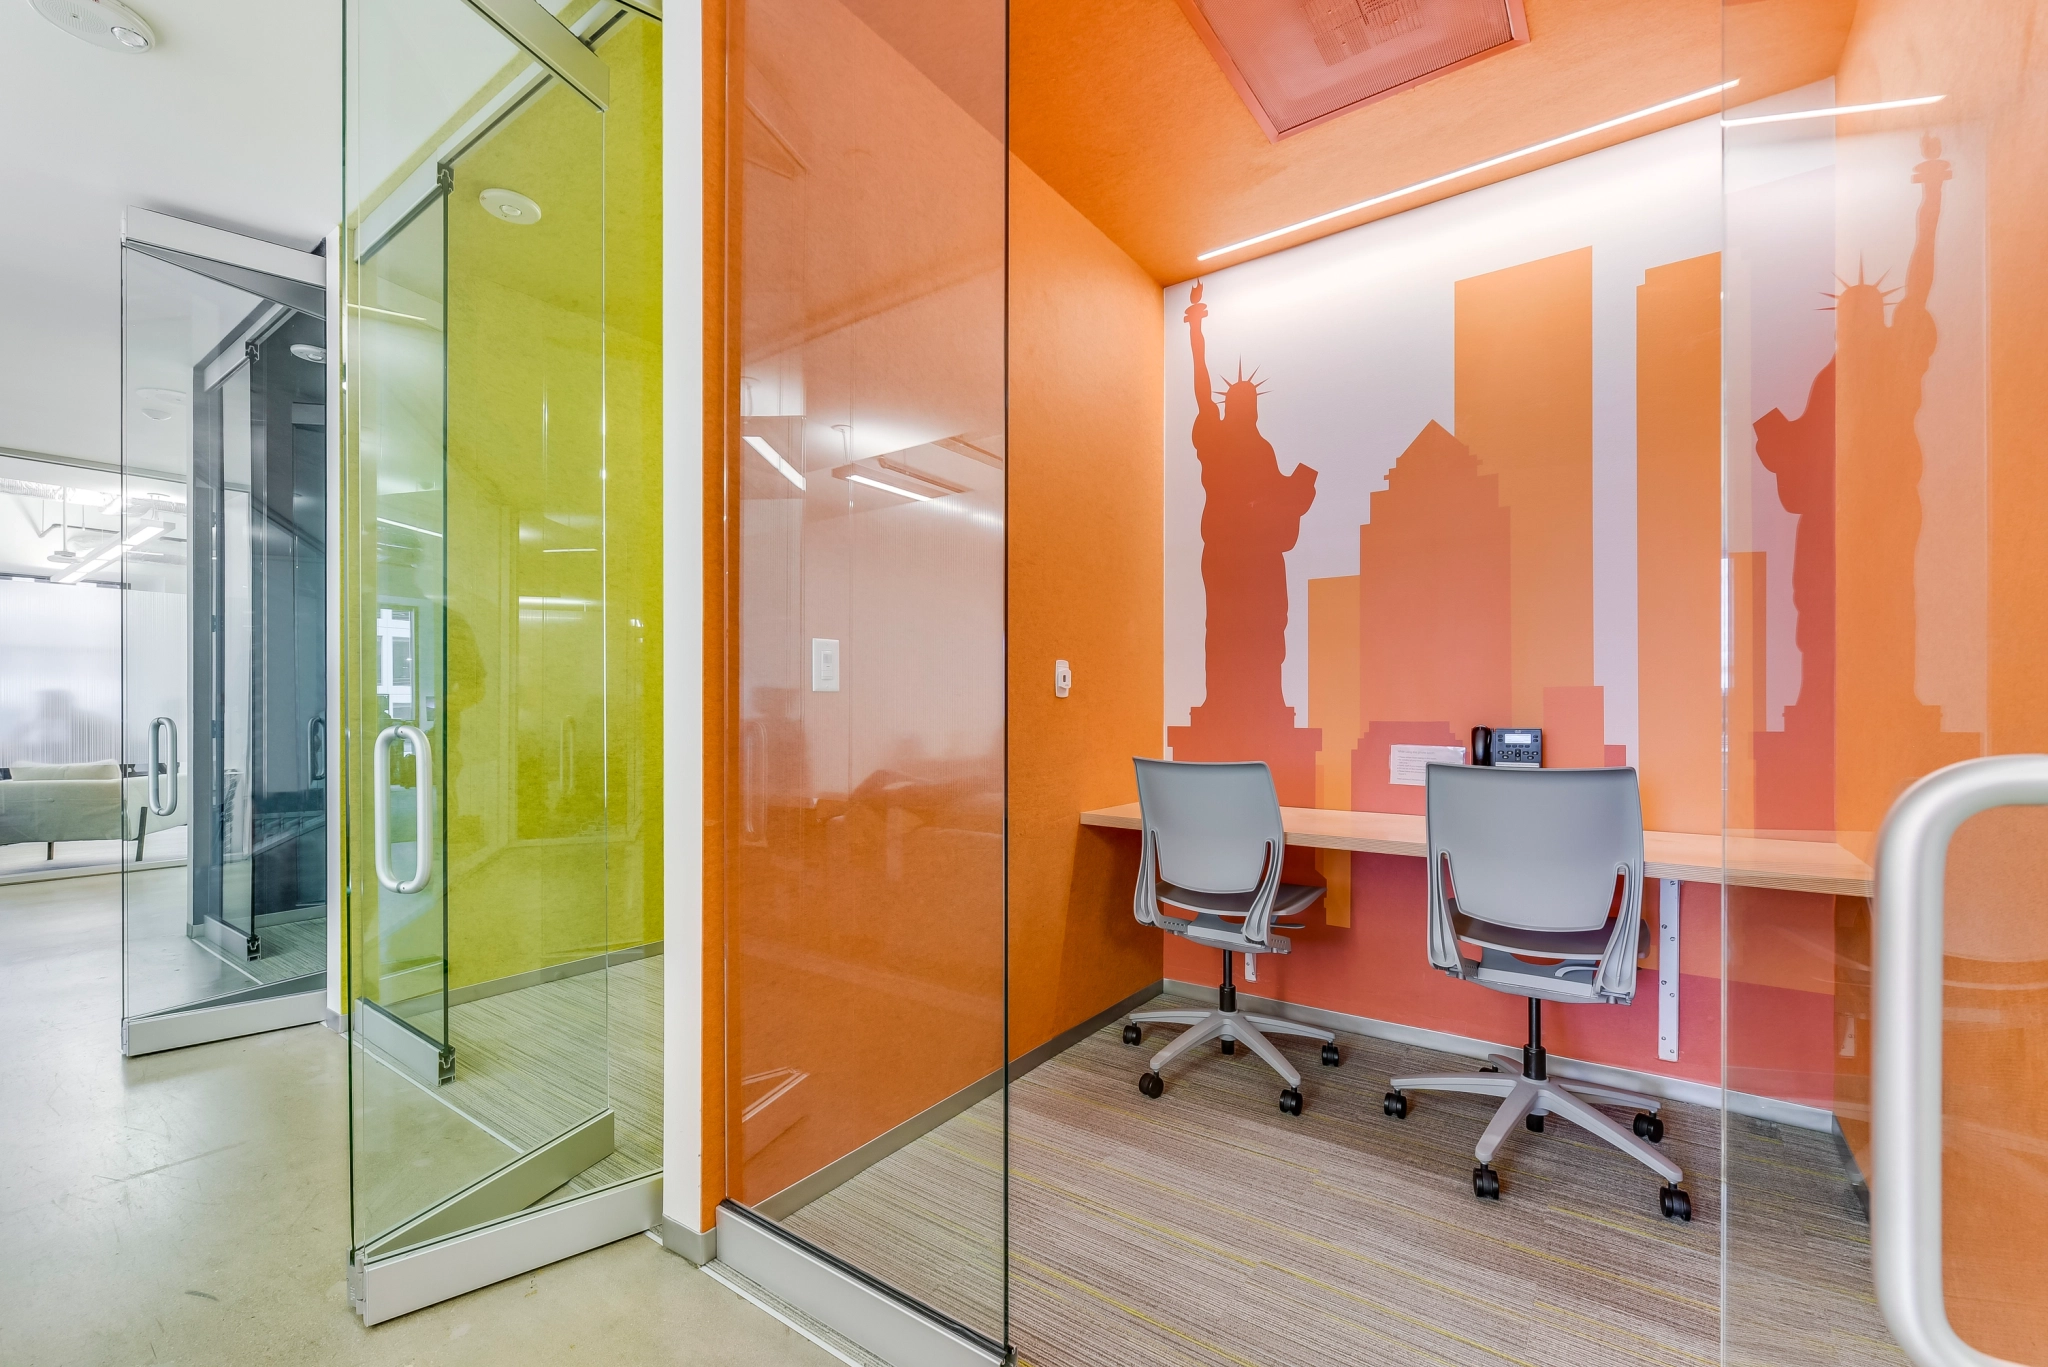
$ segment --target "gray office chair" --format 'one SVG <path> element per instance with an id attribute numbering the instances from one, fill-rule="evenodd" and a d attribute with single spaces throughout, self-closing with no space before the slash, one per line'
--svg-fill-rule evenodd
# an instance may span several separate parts
<path id="1" fill-rule="evenodd" d="M 1136 758 L 1143 849 L 1133 906 L 1138 921 L 1224 952 L 1224 976 L 1215 1010 L 1133 1012 L 1124 1031 L 1125 1044 L 1140 1044 L 1146 1024 L 1177 1024 L 1189 1027 L 1153 1056 L 1138 1086 L 1148 1098 L 1164 1093 L 1162 1071 L 1168 1063 L 1198 1045 L 1218 1038 L 1226 1055 L 1241 1041 L 1285 1079 L 1279 1108 L 1292 1116 L 1302 1112 L 1301 1075 L 1266 1036 L 1276 1034 L 1321 1040 L 1323 1065 L 1336 1067 L 1342 1060 L 1331 1032 L 1296 1022 L 1237 1011 L 1232 956 L 1289 953 L 1291 943 L 1275 929 L 1301 929 L 1278 920 L 1305 911 L 1323 895 L 1322 887 L 1280 882 L 1285 836 L 1271 772 L 1263 762 L 1195 763 Z"/>
<path id="2" fill-rule="evenodd" d="M 1500 1183 L 1490 1161 L 1517 1121 L 1540 1133 L 1546 1115 L 1560 1115 L 1640 1161 L 1665 1179 L 1659 1208 L 1666 1217 L 1691 1220 L 1681 1168 L 1654 1145 L 1664 1134 L 1657 1099 L 1623 1090 L 1549 1078 L 1541 1034 L 1542 1001 L 1627 1005 L 1635 992 L 1643 881 L 1643 835 L 1638 780 L 1634 769 L 1524 770 L 1433 764 L 1427 769 L 1428 952 L 1431 965 L 1455 977 L 1529 999 L 1529 1039 L 1520 1062 L 1500 1053 L 1479 1073 L 1394 1078 L 1383 1103 L 1388 1116 L 1406 1118 L 1409 1091 L 1450 1091 L 1500 1097 L 1504 1100 L 1476 1146 L 1475 1195 L 1498 1200 Z M 1590 1103 L 1637 1108 L 1632 1133 Z"/>

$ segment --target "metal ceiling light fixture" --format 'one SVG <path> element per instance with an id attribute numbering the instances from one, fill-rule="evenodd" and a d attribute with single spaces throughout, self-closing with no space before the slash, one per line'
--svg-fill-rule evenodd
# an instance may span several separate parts
<path id="1" fill-rule="evenodd" d="M 52 24 L 89 43 L 117 52 L 140 53 L 155 47 L 156 38 L 148 21 L 121 0 L 29 0 L 36 11 Z"/>

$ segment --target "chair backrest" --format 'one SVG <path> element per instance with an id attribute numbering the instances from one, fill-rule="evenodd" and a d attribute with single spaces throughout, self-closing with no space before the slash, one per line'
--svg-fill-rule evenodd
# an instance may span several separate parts
<path id="1" fill-rule="evenodd" d="M 1632 768 L 1532 770 L 1433 764 L 1427 768 L 1427 820 L 1432 892 L 1436 892 L 1446 855 L 1458 910 L 1494 924 L 1534 931 L 1582 931 L 1606 925 L 1619 871 L 1627 871 L 1632 904 L 1638 899 L 1644 856 L 1638 776 Z"/>
<path id="2" fill-rule="evenodd" d="M 1202 763 L 1136 758 L 1135 762 L 1142 823 L 1157 855 L 1157 876 L 1177 886 L 1208 893 L 1241 893 L 1257 890 L 1266 869 L 1268 852 L 1284 849 L 1285 833 L 1271 773 L 1264 762 Z"/>

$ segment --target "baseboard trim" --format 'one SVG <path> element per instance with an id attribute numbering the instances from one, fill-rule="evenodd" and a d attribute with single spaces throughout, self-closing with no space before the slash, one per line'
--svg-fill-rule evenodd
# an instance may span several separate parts
<path id="1" fill-rule="evenodd" d="M 712 1262 L 717 1256 L 717 1226 L 707 1231 L 696 1231 L 665 1215 L 658 1226 L 658 1234 L 663 1247 L 700 1267 Z"/>
<path id="2" fill-rule="evenodd" d="M 1239 989 L 1240 1010 L 1254 1010 L 1331 1029 L 1478 1059 L 1497 1052 L 1518 1053 L 1522 1045 L 1496 1042 L 1250 995 Z M 1720 1110 L 1724 1103 L 1724 1091 L 1720 1086 L 1626 1068 L 1571 1059 L 1552 1053 L 1548 1059 L 1550 1072 L 1558 1076 L 1642 1093 L 1673 1101 Z M 1726 1108 L 1734 1113 L 1825 1134 L 1838 1128 L 1832 1110 L 1747 1093 L 1725 1092 Z M 1163 991 L 1203 999 L 1213 998 L 1215 986 L 1166 979 Z"/>
<path id="3" fill-rule="evenodd" d="M 447 1000 L 451 1007 L 522 989 L 589 973 L 663 953 L 663 942 L 658 941 L 622 949 L 449 990 Z"/>
<path id="4" fill-rule="evenodd" d="M 1000 1068 L 927 1108 L 844 1156 L 768 1198 L 754 1203 L 753 1209 L 773 1220 L 782 1220 L 995 1093 L 1009 1080 L 1014 1082 L 1162 991 L 1157 981 L 1019 1056 L 1006 1070 Z"/>
<path id="5" fill-rule="evenodd" d="M 508 1219 L 488 1227 L 366 1263 L 350 1262 L 348 1281 L 352 1302 L 367 1327 L 654 1228 L 660 1219 L 661 1177 L 651 1175 Z"/>
<path id="6" fill-rule="evenodd" d="M 0 886 L 144 871 L 185 866 L 187 860 L 180 858 L 118 863 L 63 865 L 45 870 L 32 869 L 0 875 Z"/>
<path id="7" fill-rule="evenodd" d="M 1001 1344 L 884 1284 L 778 1225 L 728 1200 L 720 1204 L 718 1216 L 720 1262 L 885 1362 L 901 1367 L 1002 1367 L 1010 1358 Z"/>

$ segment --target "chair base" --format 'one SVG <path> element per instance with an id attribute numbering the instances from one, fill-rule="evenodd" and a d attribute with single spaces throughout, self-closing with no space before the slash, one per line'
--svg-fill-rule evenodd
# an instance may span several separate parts
<path id="1" fill-rule="evenodd" d="M 1504 1098 L 1502 1104 L 1475 1147 L 1475 1155 L 1484 1169 L 1518 1123 L 1531 1116 L 1558 1115 L 1634 1158 L 1675 1186 L 1684 1179 L 1682 1169 L 1661 1151 L 1589 1103 L 1595 1101 L 1631 1107 L 1654 1116 L 1662 1104 L 1654 1097 L 1589 1083 L 1525 1076 L 1520 1062 L 1505 1054 L 1490 1054 L 1489 1061 L 1501 1071 L 1392 1078 L 1390 1098 L 1409 1091 L 1455 1092 Z"/>
<path id="2" fill-rule="evenodd" d="M 1169 1063 L 1199 1044 L 1214 1040 L 1231 1040 L 1245 1045 L 1285 1080 L 1289 1089 L 1299 1090 L 1301 1075 L 1267 1037 L 1273 1035 L 1308 1038 L 1330 1044 L 1337 1038 L 1332 1032 L 1298 1022 L 1231 1010 L 1214 1009 L 1135 1012 L 1128 1018 L 1133 1025 L 1174 1024 L 1189 1026 L 1152 1057 L 1149 1070 L 1156 1075 Z"/>

